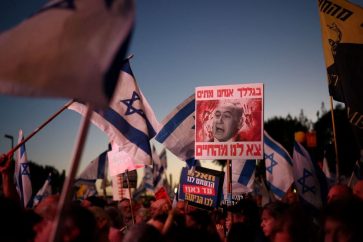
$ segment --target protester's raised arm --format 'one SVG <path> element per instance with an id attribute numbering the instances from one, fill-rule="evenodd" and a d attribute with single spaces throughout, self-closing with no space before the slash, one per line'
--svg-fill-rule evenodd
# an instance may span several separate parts
<path id="1" fill-rule="evenodd" d="M 20 199 L 15 187 L 14 180 L 14 162 L 12 162 L 12 154 L 10 155 L 2 154 L 0 157 L 0 164 L 1 164 L 0 168 L 0 172 L 2 177 L 3 187 L 3 192 L 4 196 L 13 200 L 20 203 Z"/>

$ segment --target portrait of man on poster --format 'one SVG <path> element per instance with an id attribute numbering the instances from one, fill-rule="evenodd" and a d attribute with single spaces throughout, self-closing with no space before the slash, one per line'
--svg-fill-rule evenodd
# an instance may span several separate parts
<path id="1" fill-rule="evenodd" d="M 242 128 L 243 124 L 243 112 L 244 112 L 243 108 L 236 103 L 232 102 L 228 100 L 223 100 L 225 101 L 221 101 L 215 109 L 213 113 L 212 131 L 213 135 L 213 141 L 217 142 L 221 142 L 236 141 L 238 135 L 238 131 Z"/>

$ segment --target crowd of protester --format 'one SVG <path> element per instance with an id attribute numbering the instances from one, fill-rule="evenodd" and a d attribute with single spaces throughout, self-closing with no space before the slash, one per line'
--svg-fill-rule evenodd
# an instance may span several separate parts
<path id="1" fill-rule="evenodd" d="M 62 232 L 58 241 L 103 242 L 146 242 L 150 241 L 181 242 L 199 242 L 203 241 L 214 242 L 234 242 L 238 241 L 251 242 L 277 241 L 282 242 L 311 242 L 328 241 L 354 242 L 363 241 L 363 181 L 359 181 L 352 189 L 342 184 L 335 184 L 330 188 L 326 204 L 319 210 L 306 206 L 295 193 L 288 193 L 282 201 L 275 200 L 261 207 L 252 195 L 246 196 L 232 205 L 209 210 L 202 209 L 194 206 L 185 201 L 178 201 L 165 198 L 160 199 L 150 196 L 146 196 L 136 200 L 130 200 L 125 198 L 120 201 L 108 201 L 101 197 L 95 196 L 73 201 L 66 209 L 59 224 Z M 11 195 L 10 191 L 3 191 L 0 201 L 0 212 L 2 216 L 0 224 L 0 241 L 9 242 L 27 241 L 48 242 L 55 222 L 59 199 L 59 195 L 51 195 L 43 199 L 35 208 L 29 209 L 22 208 L 17 197 Z M 7 169 L 1 171 L 3 179 Z"/>

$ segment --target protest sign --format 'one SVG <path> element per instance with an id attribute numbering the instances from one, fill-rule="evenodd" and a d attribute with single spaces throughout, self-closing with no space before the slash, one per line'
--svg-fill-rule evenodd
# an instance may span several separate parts
<path id="1" fill-rule="evenodd" d="M 259 83 L 244 84 L 217 86 L 197 87 L 195 93 L 196 106 L 195 125 L 195 159 L 207 159 L 211 160 L 218 159 L 263 159 L 263 84 Z"/>
<path id="2" fill-rule="evenodd" d="M 206 209 L 210 209 L 218 207 L 221 192 L 223 184 L 224 172 L 221 172 L 201 167 L 195 167 L 194 171 L 193 169 L 188 170 L 188 168 L 184 167 L 181 174 L 179 192 L 179 199 L 186 201 L 191 205 Z"/>

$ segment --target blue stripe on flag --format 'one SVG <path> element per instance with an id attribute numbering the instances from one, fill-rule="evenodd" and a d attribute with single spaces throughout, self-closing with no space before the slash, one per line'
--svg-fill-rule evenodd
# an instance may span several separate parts
<path id="1" fill-rule="evenodd" d="M 243 184 L 241 185 L 247 186 L 255 169 L 256 165 L 256 161 L 254 160 L 247 160 L 246 159 L 245 164 L 238 179 L 238 183 Z"/>
<path id="2" fill-rule="evenodd" d="M 130 64 L 128 59 L 122 66 L 121 71 L 123 71 L 127 73 L 133 77 L 134 79 L 134 75 L 131 69 Z"/>
<path id="3" fill-rule="evenodd" d="M 98 165 L 97 174 L 97 178 L 102 179 L 104 179 L 105 170 L 105 166 L 107 155 L 107 151 L 104 152 L 99 155 Z"/>
<path id="4" fill-rule="evenodd" d="M 23 206 L 24 202 L 24 197 L 23 184 L 22 175 L 22 171 L 21 164 L 19 169 L 18 176 L 18 183 L 20 194 L 19 193 L 20 197 L 20 198 L 22 206 Z"/>
<path id="5" fill-rule="evenodd" d="M 21 145 L 20 150 L 20 155 L 21 159 L 22 159 L 26 151 L 25 146 L 26 145 Z"/>
<path id="6" fill-rule="evenodd" d="M 264 135 L 264 143 L 269 146 L 270 146 L 273 151 L 277 153 L 281 156 L 286 160 L 288 161 L 290 165 L 293 165 L 292 161 L 289 155 L 285 153 L 287 152 L 285 151 L 272 140 L 268 137 L 269 136 Z"/>
<path id="7" fill-rule="evenodd" d="M 171 133 L 173 133 L 176 128 L 187 118 L 195 111 L 195 99 L 193 99 L 178 112 L 174 115 L 174 117 L 169 120 L 160 131 L 155 138 L 158 142 L 163 143 L 168 137 Z"/>
<path id="8" fill-rule="evenodd" d="M 194 157 L 191 158 L 186 160 L 187 165 L 189 169 L 194 166 L 196 166 L 196 161 Z"/>
<path id="9" fill-rule="evenodd" d="M 272 192 L 281 198 L 285 195 L 285 192 L 280 189 L 279 188 L 275 186 L 271 183 L 267 181 L 266 181 L 269 188 L 271 192 Z"/>
<path id="10" fill-rule="evenodd" d="M 307 159 L 308 159 L 305 155 L 300 146 L 295 142 L 294 144 L 294 148 L 296 151 L 297 152 L 302 156 L 306 158 Z"/>
<path id="11" fill-rule="evenodd" d="M 104 111 L 101 115 L 102 116 L 130 141 L 141 149 L 146 153 L 150 155 L 151 155 L 151 149 L 149 143 L 149 138 L 146 134 L 130 125 L 123 117 L 114 110 L 110 108 L 109 108 L 105 110 Z"/>

